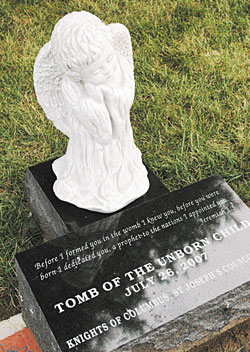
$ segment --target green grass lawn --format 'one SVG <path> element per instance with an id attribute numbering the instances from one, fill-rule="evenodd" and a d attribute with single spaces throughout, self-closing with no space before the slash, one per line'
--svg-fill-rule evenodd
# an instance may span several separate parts
<path id="1" fill-rule="evenodd" d="M 37 102 L 33 87 L 33 64 L 40 49 L 50 38 L 51 32 L 56 22 L 67 13 L 84 9 L 101 18 L 105 23 L 120 22 L 127 26 L 131 34 L 134 56 L 136 88 L 136 94 L 131 113 L 131 120 L 137 145 L 142 152 L 144 161 L 152 168 L 171 191 L 219 172 L 246 203 L 250 204 L 250 11 L 250 1 L 242 0 L 233 1 L 225 0 L 122 0 L 57 0 L 53 1 L 33 0 L 0 0 L 0 107 L 1 117 L 0 130 L 1 166 L 0 193 L 1 198 L 0 211 L 0 321 L 19 311 L 17 296 L 17 281 L 14 270 L 14 257 L 16 252 L 32 247 L 42 241 L 41 233 L 31 216 L 23 184 L 26 167 L 63 155 L 68 139 L 57 131 L 46 117 Z"/>

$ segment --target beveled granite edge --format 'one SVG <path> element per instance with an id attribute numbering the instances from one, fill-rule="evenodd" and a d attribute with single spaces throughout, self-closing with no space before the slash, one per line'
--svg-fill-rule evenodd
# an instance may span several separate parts
<path id="1" fill-rule="evenodd" d="M 40 186 L 29 169 L 27 169 L 24 183 L 29 201 L 30 205 L 31 211 L 43 232 L 46 240 L 51 240 L 57 237 L 57 233 L 66 234 L 70 232 L 52 205 L 48 200 Z"/>
<path id="2" fill-rule="evenodd" d="M 34 296 L 30 287 L 17 261 L 15 259 L 15 266 L 19 281 L 19 301 L 21 305 L 22 311 L 22 316 L 23 320 L 28 328 L 33 332 L 36 338 L 39 345 L 43 347 L 43 352 L 62 352 L 58 344 L 38 303 Z"/>
<path id="3" fill-rule="evenodd" d="M 229 324 L 242 318 L 250 317 L 250 282 L 248 282 L 218 297 L 171 321 L 133 341 L 112 351 L 115 352 L 132 352 L 136 347 L 136 352 L 144 352 L 147 345 L 154 349 L 151 351 L 163 352 L 167 351 L 171 352 L 178 351 L 178 347 L 182 347 L 181 351 L 184 352 L 191 348 L 190 344 L 185 350 L 182 346 L 186 341 L 192 343 L 203 339 L 214 333 L 218 333 Z"/>

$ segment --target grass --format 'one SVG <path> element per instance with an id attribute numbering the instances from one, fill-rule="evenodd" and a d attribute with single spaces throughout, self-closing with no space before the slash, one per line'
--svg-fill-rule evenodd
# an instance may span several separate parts
<path id="1" fill-rule="evenodd" d="M 42 241 L 41 233 L 31 216 L 24 189 L 23 181 L 27 167 L 64 154 L 67 143 L 66 137 L 60 134 L 45 116 L 37 102 L 33 87 L 32 71 L 35 59 L 40 49 L 49 39 L 55 23 L 67 13 L 84 9 L 93 13 L 107 23 L 118 22 L 126 24 L 132 36 L 135 67 L 136 95 L 131 114 L 131 120 L 137 145 L 142 152 L 144 161 L 152 168 L 171 191 L 216 173 L 221 173 L 242 199 L 250 205 L 250 22 L 250 2 L 243 0 L 234 1 L 224 0 L 181 0 L 177 1 L 163 0 L 117 0 L 97 1 L 57 0 L 53 1 L 35 0 L 2 0 L 0 6 L 0 63 L 1 67 L 0 86 L 0 102 L 1 122 L 0 127 L 1 169 L 0 192 L 0 249 L 0 321 L 19 311 L 17 296 L 17 281 L 14 270 L 14 256 L 16 252 L 32 247 Z"/>

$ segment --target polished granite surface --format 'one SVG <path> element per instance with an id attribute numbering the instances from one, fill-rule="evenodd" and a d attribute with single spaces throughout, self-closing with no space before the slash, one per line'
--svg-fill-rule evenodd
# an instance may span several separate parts
<path id="1" fill-rule="evenodd" d="M 62 351 L 99 351 L 108 352 L 221 295 L 249 281 L 250 277 L 250 210 L 224 181 L 218 174 L 200 182 L 116 214 L 113 229 L 108 232 L 96 231 L 86 236 L 73 233 L 49 242 L 17 255 L 16 259 Z"/>
<path id="2" fill-rule="evenodd" d="M 47 199 L 60 217 L 63 222 L 68 228 L 70 231 L 81 232 L 81 229 L 86 226 L 101 220 L 103 229 L 107 228 L 108 230 L 111 221 L 110 217 L 120 212 L 120 210 L 114 213 L 106 214 L 81 209 L 69 203 L 62 201 L 56 197 L 53 191 L 53 185 L 56 179 L 51 166 L 54 160 L 50 160 L 28 168 L 31 174 L 41 189 Z M 133 202 L 126 206 L 123 210 L 129 209 L 133 207 L 155 198 L 169 192 L 167 189 L 148 167 L 148 176 L 150 183 L 150 187 L 147 193 Z M 29 181 L 26 180 L 27 186 Z M 36 190 L 32 189 L 32 193 Z"/>

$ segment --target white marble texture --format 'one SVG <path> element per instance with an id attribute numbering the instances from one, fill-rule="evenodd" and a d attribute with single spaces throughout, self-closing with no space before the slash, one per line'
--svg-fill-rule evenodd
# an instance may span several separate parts
<path id="1" fill-rule="evenodd" d="M 84 209 L 106 213 L 113 212 L 122 208 L 147 192 L 149 185 L 146 169 L 141 160 L 141 153 L 135 145 L 130 120 L 130 111 L 134 98 L 135 85 L 134 80 L 132 46 L 129 32 L 123 24 L 115 24 L 105 25 L 99 18 L 85 11 L 69 13 L 57 23 L 52 33 L 51 40 L 43 46 L 37 57 L 34 68 L 34 84 L 37 98 L 45 113 L 58 129 L 69 137 L 69 141 L 66 154 L 53 162 L 53 170 L 57 178 L 54 184 L 54 191 L 57 197 Z"/>

